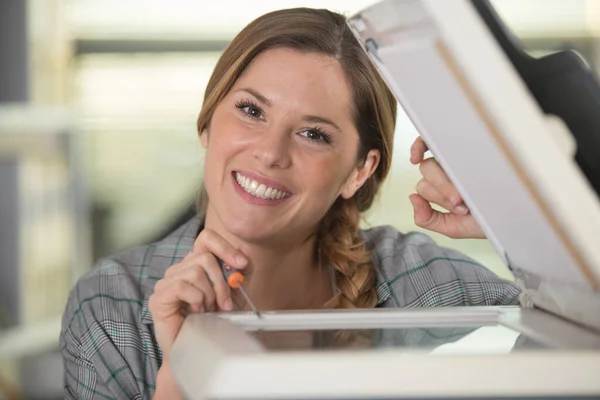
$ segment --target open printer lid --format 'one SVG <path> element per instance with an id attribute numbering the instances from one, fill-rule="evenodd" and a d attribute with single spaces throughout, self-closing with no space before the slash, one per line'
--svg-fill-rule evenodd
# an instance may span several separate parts
<path id="1" fill-rule="evenodd" d="M 498 253 L 512 272 L 522 290 L 521 304 L 525 307 L 536 306 L 600 330 L 600 156 L 600 90 L 594 75 L 574 53 L 564 53 L 537 60 L 527 56 L 510 34 L 487 0 L 387 0 L 378 3 L 349 18 L 348 23 L 422 137 L 463 197 L 467 205 Z"/>

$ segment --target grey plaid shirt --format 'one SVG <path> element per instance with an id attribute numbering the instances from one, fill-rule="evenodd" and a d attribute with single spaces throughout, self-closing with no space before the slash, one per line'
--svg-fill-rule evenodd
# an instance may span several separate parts
<path id="1" fill-rule="evenodd" d="M 155 391 L 157 373 L 162 361 L 162 354 L 154 336 L 153 323 L 148 307 L 148 298 L 168 267 L 179 262 L 190 251 L 203 221 L 196 217 L 159 242 L 133 249 L 100 261 L 96 267 L 80 279 L 70 294 L 63 317 L 60 341 L 65 368 L 65 396 L 69 399 L 151 399 Z M 377 271 L 378 307 L 424 307 L 516 304 L 519 292 L 516 286 L 499 278 L 487 269 L 459 252 L 438 246 L 427 236 L 421 233 L 402 234 L 389 225 L 360 231 L 367 244 L 371 248 L 373 264 Z"/>

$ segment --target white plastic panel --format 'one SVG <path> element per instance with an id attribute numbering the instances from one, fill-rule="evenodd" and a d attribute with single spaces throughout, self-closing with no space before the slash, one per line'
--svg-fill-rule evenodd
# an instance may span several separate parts
<path id="1" fill-rule="evenodd" d="M 364 398 L 377 399 L 434 397 L 438 398 L 468 396 L 497 397 L 506 396 L 585 395 L 600 394 L 600 382 L 597 378 L 597 371 L 600 367 L 600 337 L 539 311 L 523 311 L 513 307 L 490 307 L 486 308 L 466 308 L 383 310 L 353 310 L 318 312 L 277 312 L 262 314 L 262 318 L 246 313 L 192 315 L 187 318 L 171 353 L 173 369 L 177 379 L 189 399 L 323 399 Z M 435 333 L 450 326 L 467 325 L 473 328 L 456 337 L 402 337 L 403 342 L 374 348 L 354 345 L 324 347 L 322 342 L 312 349 L 299 346 L 298 335 L 278 337 L 278 346 L 274 348 L 261 342 L 265 333 L 274 335 L 289 332 L 281 329 L 294 329 L 297 334 L 340 329 L 344 332 L 358 328 L 363 330 L 383 326 L 387 332 L 400 329 L 417 332 L 423 330 Z"/>
<path id="2" fill-rule="evenodd" d="M 539 276 L 597 290 L 600 276 L 600 203 L 574 161 L 559 146 L 554 133 L 557 124 L 551 126 L 469 2 L 464 0 L 432 1 L 383 1 L 350 20 L 351 27 L 360 19 L 357 34 L 362 41 L 375 40 L 377 49 L 372 58 L 401 104 L 438 160 L 462 194 L 475 217 L 498 252 L 511 267 L 526 270 Z M 389 11 L 408 7 L 414 8 L 412 12 L 404 13 Z"/>

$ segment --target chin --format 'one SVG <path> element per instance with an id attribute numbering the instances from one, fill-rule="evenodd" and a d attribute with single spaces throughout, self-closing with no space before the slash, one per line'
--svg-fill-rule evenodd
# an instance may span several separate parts
<path id="1" fill-rule="evenodd" d="M 230 213 L 222 219 L 225 229 L 231 234 L 246 242 L 253 242 L 260 241 L 272 235 L 272 233 L 266 225 L 264 218 L 257 218 L 249 215 L 241 216 L 234 213 Z"/>

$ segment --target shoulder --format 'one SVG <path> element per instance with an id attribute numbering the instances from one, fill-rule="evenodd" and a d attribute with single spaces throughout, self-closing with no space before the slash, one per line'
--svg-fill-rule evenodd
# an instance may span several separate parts
<path id="1" fill-rule="evenodd" d="M 139 312 L 143 306 L 143 302 L 152 293 L 155 283 L 162 278 L 167 268 L 181 260 L 190 251 L 196 233 L 194 228 L 199 225 L 192 220 L 160 241 L 124 251 L 113 256 L 104 258 L 98 261 L 92 269 L 78 280 L 69 297 L 65 314 L 77 314 L 83 311 L 84 315 L 99 321 L 108 321 L 116 318 L 132 323 L 140 315 L 134 315 L 129 312 Z M 119 310 L 118 314 L 106 312 L 115 308 Z"/>
<path id="2" fill-rule="evenodd" d="M 180 261 L 190 250 L 196 233 L 193 228 L 199 225 L 191 221 L 159 242 L 134 248 L 100 260 L 90 271 L 79 279 L 71 291 L 63 315 L 60 341 L 65 365 L 65 378 L 69 385 L 85 389 L 90 387 L 92 378 L 94 390 L 105 394 L 108 390 L 115 398 L 130 398 L 140 395 L 147 398 L 154 389 L 156 375 L 162 355 L 155 341 L 151 325 L 152 321 L 146 301 L 153 291 L 154 286 L 169 266 Z"/>
<path id="3" fill-rule="evenodd" d="M 115 322 L 135 324 L 137 314 L 142 307 L 145 294 L 152 288 L 152 281 L 159 280 L 159 276 L 154 276 L 144 261 L 143 253 L 152 257 L 152 244 L 127 251 L 115 256 L 100 259 L 91 270 L 79 279 L 70 293 L 64 315 L 68 321 L 63 321 L 63 329 L 69 329 L 82 336 L 90 325 L 94 323 L 109 324 Z"/>
<path id="4" fill-rule="evenodd" d="M 140 322 L 144 304 L 144 286 L 138 275 L 138 267 L 126 262 L 133 255 L 124 253 L 119 257 L 113 257 L 100 260 L 92 270 L 80 278 L 70 293 L 63 316 L 60 338 L 61 349 L 65 373 L 65 391 L 69 398 L 137 398 L 150 396 L 155 387 L 153 370 L 157 370 L 157 361 L 160 355 L 149 330 Z"/>
<path id="5" fill-rule="evenodd" d="M 519 290 L 512 282 L 504 280 L 471 258 L 458 251 L 440 246 L 426 234 L 418 232 L 403 233 L 391 226 L 385 225 L 359 231 L 370 251 L 373 264 L 377 271 L 378 294 L 382 306 L 401 307 L 421 307 L 466 305 L 489 305 L 516 304 Z"/>
<path id="6" fill-rule="evenodd" d="M 360 234 L 367 245 L 372 252 L 374 256 L 383 257 L 387 257 L 395 255 L 399 252 L 407 250 L 411 247 L 418 247 L 425 245 L 436 244 L 429 236 L 419 232 L 415 232 L 403 233 L 399 231 L 394 227 L 389 225 L 380 226 L 359 230 Z"/>
<path id="7" fill-rule="evenodd" d="M 113 256 L 101 259 L 96 264 L 88 273 L 81 277 L 71 291 L 64 314 L 65 318 L 76 317 L 81 314 L 80 319 L 84 316 L 93 321 L 108 322 L 116 319 L 120 322 L 134 323 L 141 315 L 145 300 L 152 293 L 155 283 L 163 277 L 164 273 L 168 267 L 178 262 L 190 251 L 199 226 L 199 218 L 194 218 L 163 239 L 157 242 L 127 250 Z M 73 326 L 73 321 L 64 327 Z"/>

